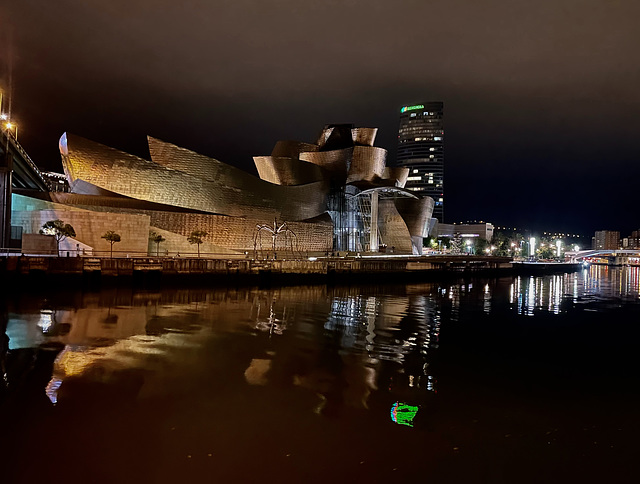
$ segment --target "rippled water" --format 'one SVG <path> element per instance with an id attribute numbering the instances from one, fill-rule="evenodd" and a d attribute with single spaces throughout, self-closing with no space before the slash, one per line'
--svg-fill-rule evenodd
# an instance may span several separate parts
<path id="1" fill-rule="evenodd" d="M 407 286 L 245 288 L 196 290 L 72 292 L 22 295 L 3 301 L 1 311 L 8 339 L 2 366 L 7 375 L 1 393 L 3 440 L 9 447 L 1 457 L 7 482 L 363 482 L 574 482 L 630 482 L 635 475 L 636 434 L 640 431 L 637 348 L 640 309 L 638 268 L 595 266 L 582 272 L 540 277 L 480 279 Z"/>

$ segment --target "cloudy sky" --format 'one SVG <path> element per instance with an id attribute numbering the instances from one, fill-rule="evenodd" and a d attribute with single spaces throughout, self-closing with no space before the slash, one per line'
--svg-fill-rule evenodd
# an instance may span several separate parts
<path id="1" fill-rule="evenodd" d="M 640 2 L 629 0 L 483 0 L 328 0 L 311 2 L 306 0 L 109 0 L 21 0 L 0 8 L 0 87 L 9 90 L 8 57 L 12 57 L 12 117 L 20 124 L 19 139 L 41 168 L 61 170 L 56 141 L 65 130 L 145 157 L 147 133 L 252 171 L 252 156 L 267 154 L 278 139 L 314 140 L 323 124 L 344 122 L 380 128 L 377 144 L 389 150 L 389 162 L 394 160 L 400 106 L 439 99 L 445 102 L 445 217 L 449 222 L 478 218 L 506 225 L 591 234 L 593 230 L 608 228 L 625 232 L 640 227 L 636 200 L 640 185 L 640 27 Z"/>

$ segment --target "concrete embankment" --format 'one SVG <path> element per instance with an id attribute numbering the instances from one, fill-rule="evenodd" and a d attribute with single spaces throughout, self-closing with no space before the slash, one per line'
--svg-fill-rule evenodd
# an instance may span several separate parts
<path id="1" fill-rule="evenodd" d="M 13 256 L 0 258 L 0 271 L 4 280 L 19 283 L 70 281 L 81 283 L 121 283 L 191 283 L 223 284 L 231 282 L 264 283 L 279 282 L 292 283 L 373 282 L 377 280 L 383 282 L 427 279 L 449 275 L 456 276 L 476 274 L 497 275 L 516 273 L 562 272 L 576 270 L 574 265 L 549 264 L 544 266 L 513 264 L 509 258 L 465 256 L 322 258 L 314 260 L 303 259 L 281 260 L 184 258 L 147 257 L 143 258 L 114 258 Z"/>

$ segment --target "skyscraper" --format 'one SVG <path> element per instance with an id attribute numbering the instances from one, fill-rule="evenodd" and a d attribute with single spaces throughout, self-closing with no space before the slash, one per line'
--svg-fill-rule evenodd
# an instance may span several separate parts
<path id="1" fill-rule="evenodd" d="M 397 161 L 398 166 L 411 168 L 407 179 L 406 188 L 411 191 L 420 192 L 419 195 L 432 197 L 435 202 L 433 217 L 443 223 L 444 207 L 444 139 L 443 116 L 443 102 L 430 102 L 426 103 L 405 106 L 400 109 L 400 121 L 398 138 Z"/>

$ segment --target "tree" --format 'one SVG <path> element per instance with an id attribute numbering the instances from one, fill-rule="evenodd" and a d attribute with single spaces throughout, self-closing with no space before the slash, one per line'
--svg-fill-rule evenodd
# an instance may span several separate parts
<path id="1" fill-rule="evenodd" d="M 542 244 L 541 247 L 536 250 L 537 254 L 540 259 L 551 259 L 555 257 L 555 252 L 554 248 L 551 244 L 547 243 L 548 244 Z"/>
<path id="2" fill-rule="evenodd" d="M 199 258 L 200 256 L 200 246 L 203 242 L 203 238 L 207 236 L 208 234 L 206 231 L 196 230 L 192 232 L 191 233 L 187 240 L 191 244 L 197 244 L 198 256 Z"/>
<path id="3" fill-rule="evenodd" d="M 69 224 L 65 224 L 62 220 L 57 219 L 48 221 L 43 225 L 39 233 L 43 235 L 52 235 L 55 237 L 57 248 L 58 254 L 59 256 L 59 247 L 61 241 L 68 237 L 75 237 L 76 233 L 73 227 Z"/>
<path id="4" fill-rule="evenodd" d="M 101 236 L 101 238 L 105 239 L 106 241 L 110 243 L 110 256 L 112 259 L 113 253 L 113 244 L 121 241 L 121 236 L 115 232 L 113 231 L 107 231 L 106 233 Z"/>
<path id="5" fill-rule="evenodd" d="M 150 240 L 155 243 L 156 243 L 157 249 L 157 257 L 159 254 L 159 244 L 164 241 L 166 240 L 162 235 L 155 232 L 151 232 L 150 235 Z"/>
<path id="6" fill-rule="evenodd" d="M 486 249 L 489 248 L 489 243 L 486 239 L 479 237 L 477 238 L 476 238 L 473 245 L 474 247 L 474 251 L 476 255 L 485 255 L 486 253 Z"/>

